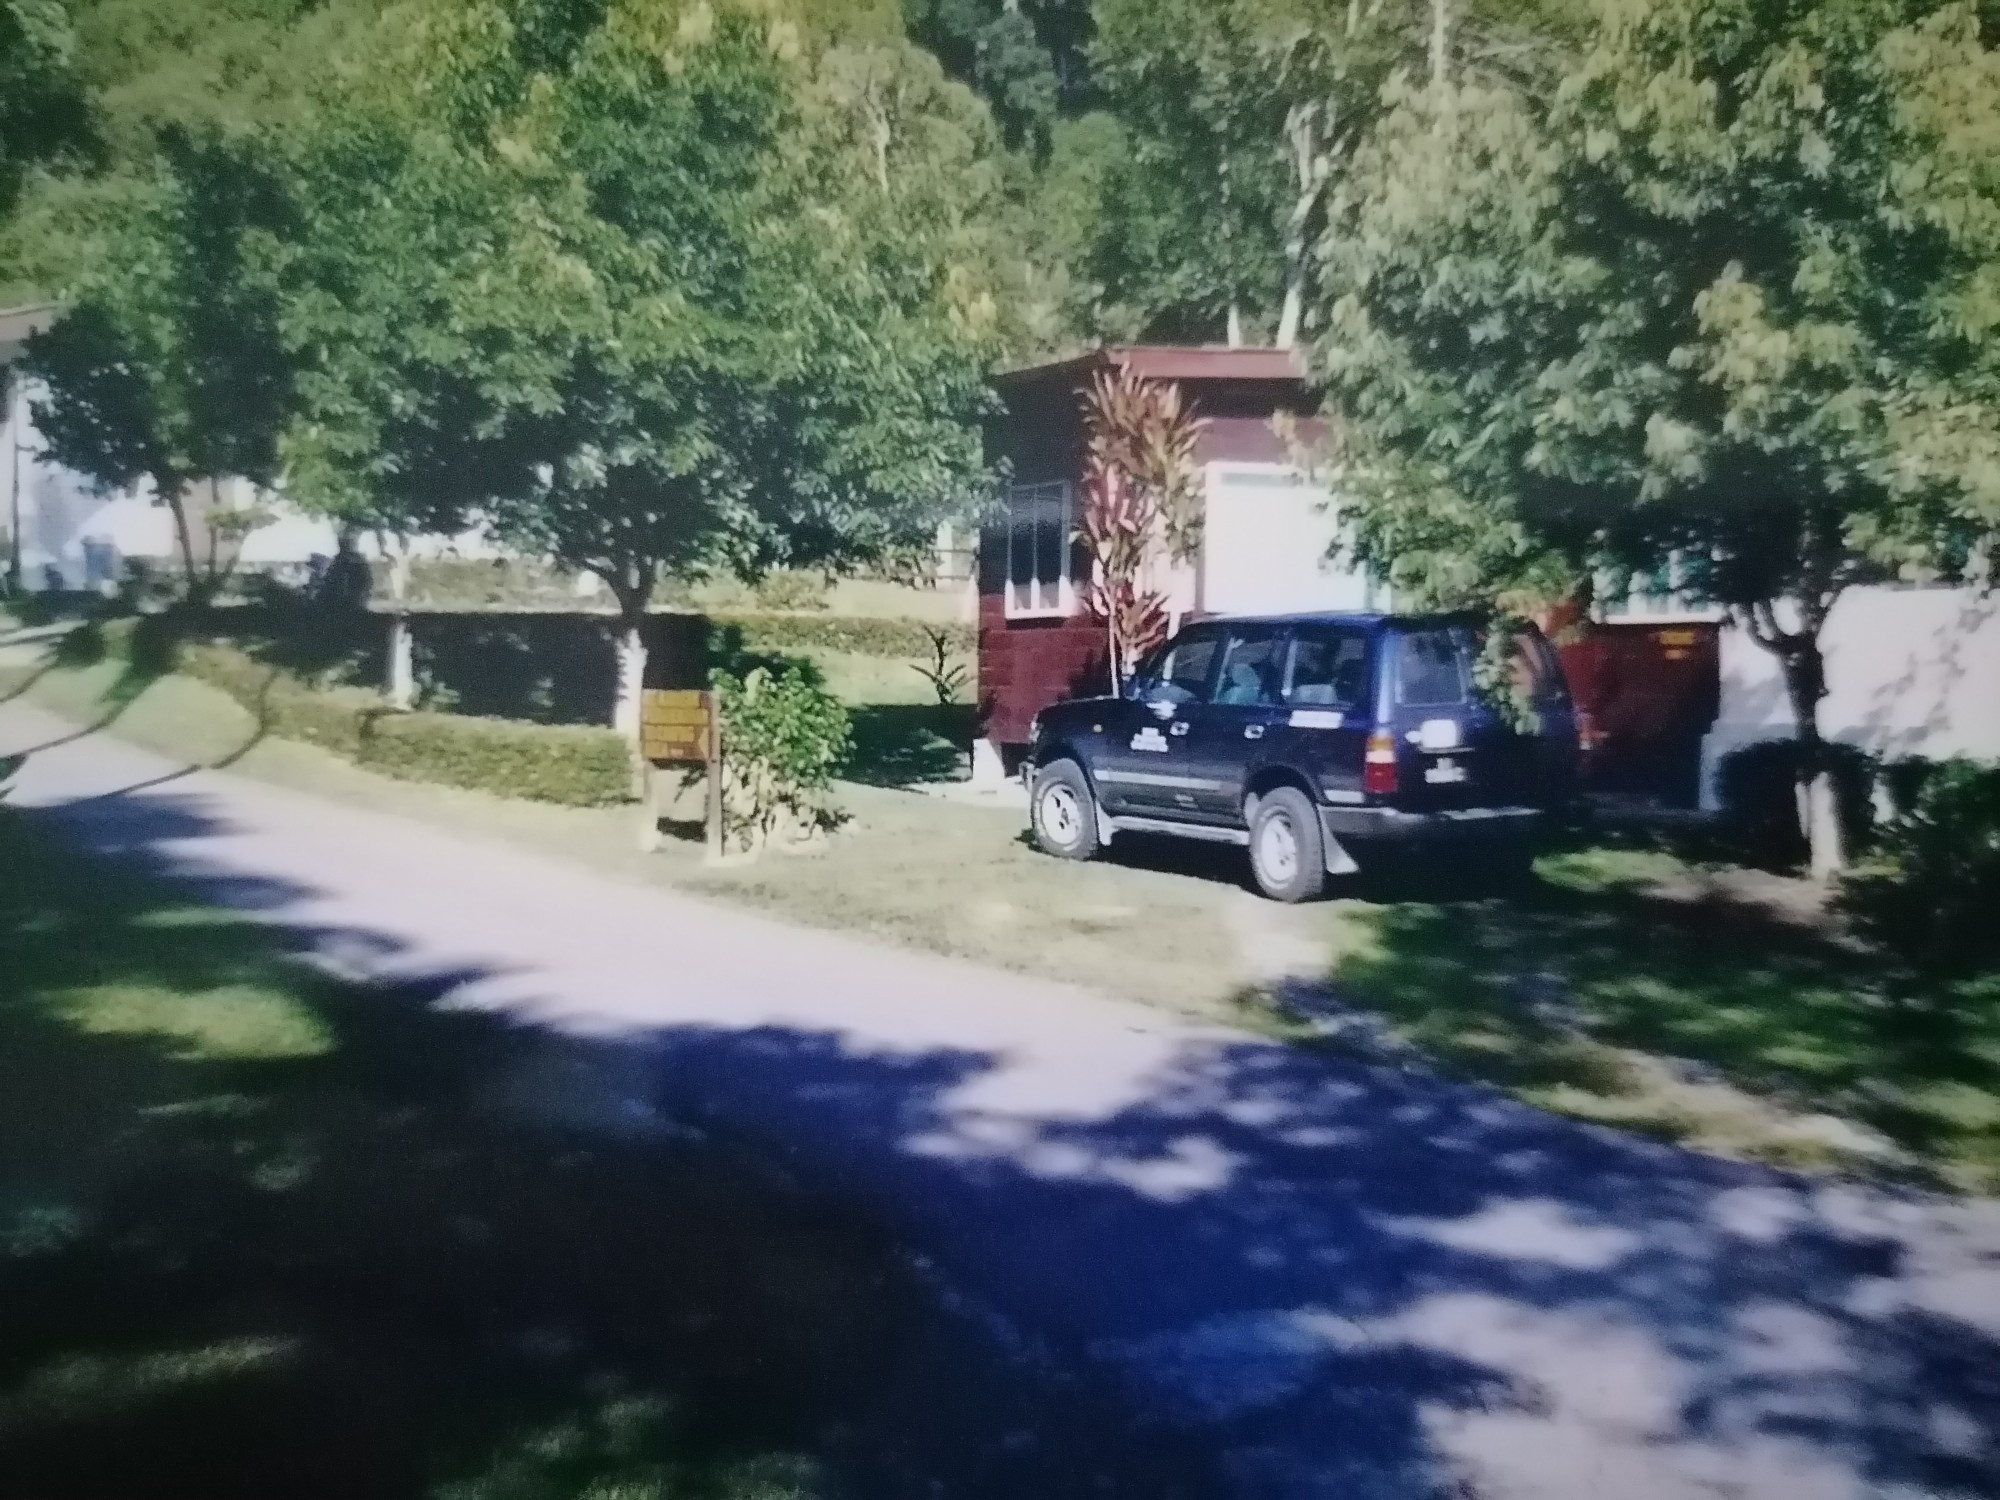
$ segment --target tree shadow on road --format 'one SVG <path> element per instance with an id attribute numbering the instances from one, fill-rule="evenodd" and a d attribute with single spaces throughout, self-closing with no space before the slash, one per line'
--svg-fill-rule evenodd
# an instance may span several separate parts
<path id="1" fill-rule="evenodd" d="M 595 1047 L 453 1005 L 492 974 L 470 970 L 361 986 L 295 966 L 285 954 L 395 966 L 393 942 L 287 921 L 312 892 L 195 863 L 181 850 L 220 826 L 198 798 L 152 796 L 69 805 L 56 814 L 65 837 L 119 863 L 82 859 L 55 843 L 46 820 L 0 811 L 0 1365 L 0 1492 L 48 1499 L 186 1496 L 714 1497 L 1199 1496 L 1211 1493 L 1195 1455 L 1119 1433 L 1120 1414 L 1086 1391 L 1048 1388 L 938 1299 L 877 1221 L 832 1193 L 799 1185 L 775 1157 L 656 1114 L 619 1048 Z M 276 926 L 257 926 L 189 902 L 161 877 Z"/>
<path id="2" fill-rule="evenodd" d="M 658 1464 L 722 1452 L 730 1463 L 793 1464 L 808 1495 L 1445 1497 L 1499 1490 L 1581 1498 L 1738 1484 L 1744 1494 L 1918 1491 L 1944 1496 L 2000 1494 L 1999 1348 L 1976 1245 L 1949 1276 L 1889 1203 L 1551 1118 L 1483 1090 L 1354 1066 L 1247 1038 L 1191 1033 L 1160 1052 L 1152 1073 L 1057 1103 L 1018 1057 L 973 1047 L 889 1047 L 832 1029 L 678 1027 L 584 1041 L 463 1008 L 500 1002 L 470 973 L 390 991 L 323 991 L 307 1006 L 319 1043 L 271 1057 L 177 1060 L 172 1029 L 56 1016 L 63 1042 L 122 1077 L 135 1047 L 202 1073 L 181 1112 L 134 1102 L 165 1144 L 92 1195 L 74 1226 L 21 1231 L 0 1304 L 46 1320 L 0 1338 L 0 1422 L 29 1423 L 49 1495 L 91 1493 L 57 1482 L 126 1453 L 199 1456 L 201 1493 L 269 1493 L 284 1451 L 248 1463 L 263 1434 L 292 1434 L 330 1494 L 572 1494 L 605 1477 L 673 1494 Z M 213 817 L 190 799 L 152 797 L 59 813 L 68 838 L 262 918 L 302 951 L 366 947 L 369 935 L 319 931 L 301 913 L 314 893 L 266 884 L 188 852 Z M 553 1106 L 526 1134 L 490 1114 L 495 1079 Z M 229 966 L 182 975 L 162 963 L 169 989 L 207 994 L 245 982 Z M 7 925 L 16 942 L 45 941 L 41 890 Z M 142 900 L 122 924 L 134 932 L 177 930 Z M 909 1279 L 894 1245 L 920 1249 L 922 1275 Z M 86 1419 L 62 1392 L 99 1391 Z M 1087 1049 L 1068 1088 L 1093 1079 Z"/>

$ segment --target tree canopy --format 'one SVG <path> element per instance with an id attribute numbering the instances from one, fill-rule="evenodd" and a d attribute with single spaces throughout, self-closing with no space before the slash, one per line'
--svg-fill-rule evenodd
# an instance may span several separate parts
<path id="1" fill-rule="evenodd" d="M 1349 425 L 1360 550 L 1412 598 L 1555 592 L 1604 574 L 1675 572 L 1691 591 L 1729 605 L 1784 664 L 1803 735 L 1811 739 L 1823 681 L 1816 634 L 1838 592 L 1856 579 L 1908 571 L 1953 575 L 1978 565 L 2000 521 L 1995 327 L 2000 311 L 2000 64 L 1971 8 L 1854 0 L 1782 7 L 1736 0 L 1606 0 L 1552 91 L 1489 77 L 1402 83 L 1356 166 L 1353 189 L 1324 238 L 1323 323 L 1315 363 Z"/>

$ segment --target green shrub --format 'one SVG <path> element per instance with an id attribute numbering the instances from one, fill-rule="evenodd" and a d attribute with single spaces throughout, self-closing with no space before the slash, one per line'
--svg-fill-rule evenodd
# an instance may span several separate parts
<path id="1" fill-rule="evenodd" d="M 724 772 L 724 811 L 727 837 L 736 848 L 756 848 L 776 834 L 807 835 L 831 826 L 834 817 L 827 797 L 833 775 L 844 765 L 852 750 L 851 724 L 845 707 L 797 667 L 778 674 L 755 666 L 741 678 L 719 670 L 711 677 L 722 725 Z"/>
<path id="2" fill-rule="evenodd" d="M 1884 770 L 1896 811 L 1879 830 L 1873 856 L 1843 884 L 1842 904 L 1866 933 L 1924 968 L 1960 973 L 2000 965 L 2000 764 L 1953 760 L 1940 762 L 1905 761 Z"/>
<path id="3" fill-rule="evenodd" d="M 1775 868 L 1789 868 L 1806 859 L 1809 849 L 1799 821 L 1796 790 L 1801 747 L 1794 738 L 1757 741 L 1725 754 L 1718 767 L 1718 793 L 1727 827 L 1753 862 Z M 1850 844 L 1858 846 L 1870 830 L 1874 761 L 1858 747 L 1827 741 L 1822 747 L 1833 775 L 1840 824 Z"/>
<path id="4" fill-rule="evenodd" d="M 454 786 L 568 806 L 595 807 L 616 805 L 628 800 L 631 772 L 627 744 L 611 730 L 526 724 L 432 713 L 389 713 L 369 717 L 359 759 L 362 765 L 402 779 Z"/>
<path id="5" fill-rule="evenodd" d="M 740 630 L 742 644 L 753 650 L 827 649 L 892 658 L 924 659 L 932 655 L 931 631 L 940 629 L 920 620 L 831 615 L 779 614 L 721 611 L 709 616 L 716 625 Z M 967 654 L 976 649 L 976 630 L 967 623 L 941 627 L 950 649 Z"/>

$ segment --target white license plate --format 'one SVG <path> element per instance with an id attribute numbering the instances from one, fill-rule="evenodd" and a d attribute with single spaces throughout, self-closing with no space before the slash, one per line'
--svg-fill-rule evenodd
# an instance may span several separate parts
<path id="1" fill-rule="evenodd" d="M 1457 784 L 1465 782 L 1467 775 L 1465 767 L 1450 759 L 1443 759 L 1425 769 L 1424 778 L 1427 784 Z"/>

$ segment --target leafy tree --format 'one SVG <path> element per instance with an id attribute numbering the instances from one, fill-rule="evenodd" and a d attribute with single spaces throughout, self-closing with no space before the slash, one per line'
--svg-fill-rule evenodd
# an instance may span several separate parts
<path id="1" fill-rule="evenodd" d="M 230 514 L 218 505 L 220 480 L 240 476 L 263 488 L 278 477 L 278 441 L 291 410 L 292 374 L 278 340 L 276 299 L 259 269 L 267 240 L 285 229 L 286 211 L 278 187 L 232 144 L 175 133 L 166 140 L 165 167 L 130 215 L 117 224 L 98 262 L 67 292 L 68 312 L 53 329 L 30 340 L 25 367 L 44 389 L 34 404 L 36 424 L 52 457 L 110 489 L 149 482 L 156 500 L 171 510 L 190 599 L 210 597 L 234 561 L 225 543 L 240 534 L 251 514 Z M 205 546 L 197 546 L 195 488 L 206 480 L 210 502 L 200 510 Z"/>
<path id="2" fill-rule="evenodd" d="M 414 6 L 355 96 L 328 111 L 294 157 L 307 231 L 285 272 L 290 340 L 308 371 L 293 449 L 313 487 L 371 504 L 446 503 L 476 513 L 500 539 L 602 578 L 618 601 L 622 648 L 621 727 L 635 734 L 644 653 L 638 626 L 663 575 L 844 564 L 927 533 L 944 507 L 963 505 L 979 478 L 980 361 L 994 313 L 933 174 L 902 171 L 907 144 L 926 134 L 910 97 L 885 83 L 851 135 L 806 127 L 842 105 L 838 89 L 816 95 L 813 65 L 789 27 L 737 8 L 613 2 L 555 65 L 524 53 L 512 6 Z"/>
<path id="3" fill-rule="evenodd" d="M 1085 106 L 1091 89 L 1088 48 L 1093 26 L 1089 0 L 971 0 L 905 0 L 905 14 L 911 37 L 933 52 L 956 79 L 972 84 L 991 107 L 1011 145 L 1045 152 L 1058 119 Z"/>
<path id="4" fill-rule="evenodd" d="M 1960 573 L 1989 559 L 2000 503 L 2000 354 L 2000 63 L 1971 8 L 1854 0 L 1794 6 L 1734 0 L 1606 0 L 1556 88 L 1543 93 L 1491 78 L 1404 86 L 1354 172 L 1355 191 L 1325 236 L 1324 328 L 1314 362 L 1349 426 L 1360 552 L 1402 588 L 1439 597 L 1552 590 L 1603 575 L 1668 574 L 1724 604 L 1779 660 L 1797 718 L 1815 867 L 1829 870 L 1841 858 L 1816 718 L 1825 678 L 1818 633 L 1843 587 L 1890 570 Z"/>
<path id="5" fill-rule="evenodd" d="M 1131 132 L 1131 149 L 1109 186 L 1096 263 L 1113 302 L 1136 331 L 1186 338 L 1265 336 L 1288 348 L 1296 339 L 1305 309 L 1309 248 L 1323 223 L 1328 192 L 1370 120 L 1383 79 L 1413 46 L 1414 9 L 1404 0 L 1352 0 L 1340 7 L 1307 0 L 1102 0 L 1096 56 L 1109 104 Z"/>
<path id="6" fill-rule="evenodd" d="M 75 63 L 75 41 L 69 18 L 59 0 L 0 0 L 0 216 L 11 211 L 31 166 L 84 152 L 92 140 L 87 100 Z"/>

